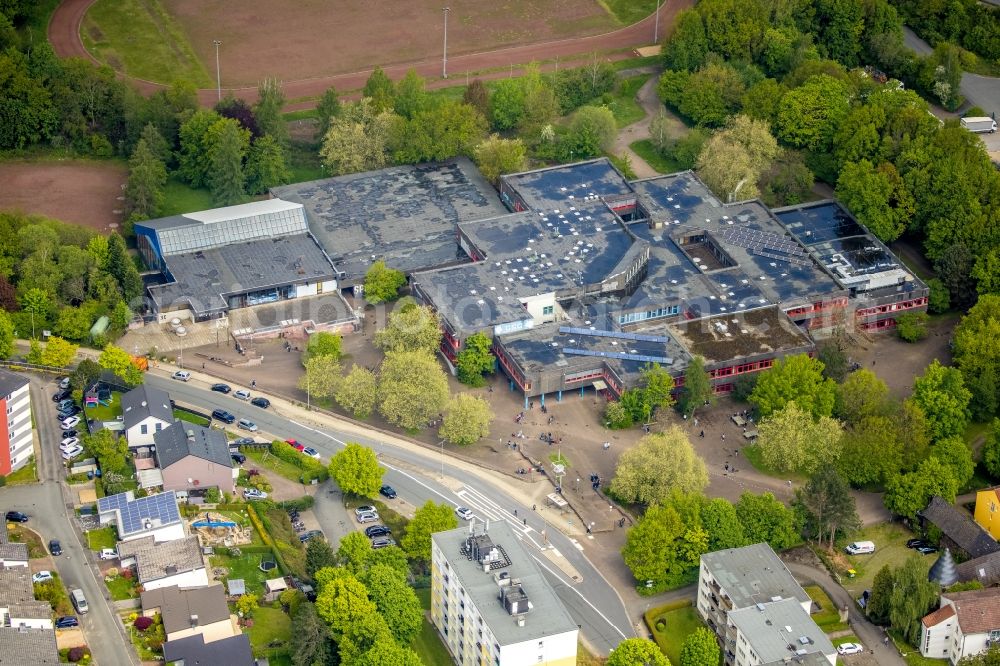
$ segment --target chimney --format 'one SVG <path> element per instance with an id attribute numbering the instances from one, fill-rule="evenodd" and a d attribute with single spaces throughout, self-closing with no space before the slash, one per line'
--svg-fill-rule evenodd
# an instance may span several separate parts
<path id="1" fill-rule="evenodd" d="M 197 614 L 191 614 L 190 619 L 191 627 L 197 627 L 199 623 L 199 618 Z"/>
<path id="2" fill-rule="evenodd" d="M 195 434 L 193 430 L 190 429 L 186 431 L 187 439 L 188 443 L 193 443 L 195 440 Z"/>

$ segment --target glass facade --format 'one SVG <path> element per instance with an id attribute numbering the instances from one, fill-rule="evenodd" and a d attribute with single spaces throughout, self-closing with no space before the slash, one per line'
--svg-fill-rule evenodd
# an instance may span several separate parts
<path id="1" fill-rule="evenodd" d="M 618 320 L 618 324 L 627 324 L 670 316 L 679 314 L 679 305 L 661 308 L 642 312 L 636 312 L 619 315 Z"/>
<path id="2" fill-rule="evenodd" d="M 236 243 L 308 232 L 308 227 L 303 207 L 271 212 L 231 219 L 205 223 L 194 223 L 188 226 L 160 230 L 158 234 L 163 255 L 179 254 L 229 245 Z"/>

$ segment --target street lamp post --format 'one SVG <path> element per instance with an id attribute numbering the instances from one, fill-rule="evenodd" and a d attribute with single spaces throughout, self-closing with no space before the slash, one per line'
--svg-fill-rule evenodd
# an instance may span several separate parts
<path id="1" fill-rule="evenodd" d="M 443 479 L 444 473 L 444 441 L 443 438 L 440 442 L 440 451 L 441 455 L 440 458 L 441 466 L 440 475 L 440 479 Z"/>
<path id="2" fill-rule="evenodd" d="M 219 55 L 219 48 L 222 43 L 220 40 L 212 40 L 215 47 L 216 60 L 217 68 L 217 88 L 218 98 L 221 102 L 221 73 Z"/>
<path id="3" fill-rule="evenodd" d="M 654 22 L 654 44 L 658 43 L 658 26 L 659 20 L 660 0 L 657 0 L 656 10 Z"/>
<path id="4" fill-rule="evenodd" d="M 444 19 L 444 40 L 443 49 L 442 72 L 442 77 L 446 79 L 448 78 L 447 71 L 447 37 L 448 15 L 450 11 L 450 7 L 443 7 Z"/>

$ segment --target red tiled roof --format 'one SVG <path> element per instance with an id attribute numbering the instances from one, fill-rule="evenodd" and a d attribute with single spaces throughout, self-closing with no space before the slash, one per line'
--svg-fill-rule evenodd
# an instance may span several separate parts
<path id="1" fill-rule="evenodd" d="M 959 624 L 965 634 L 987 632 L 993 630 L 1000 629 L 1000 590 L 994 588 L 979 590 L 974 590 L 952 593 L 945 593 L 945 597 L 955 605 Z"/>
<path id="2" fill-rule="evenodd" d="M 922 622 L 924 626 L 930 628 L 939 624 L 945 620 L 955 615 L 955 611 L 953 607 L 949 605 L 945 605 L 922 618 Z"/>

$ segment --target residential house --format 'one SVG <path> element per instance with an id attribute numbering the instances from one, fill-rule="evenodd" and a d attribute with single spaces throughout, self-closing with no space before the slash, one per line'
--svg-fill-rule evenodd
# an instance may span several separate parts
<path id="1" fill-rule="evenodd" d="M 956 507 L 939 496 L 934 496 L 926 508 L 918 513 L 924 524 L 931 524 L 937 527 L 942 533 L 941 546 L 950 546 L 954 550 L 964 551 L 972 559 L 1000 551 L 1000 544 L 966 512 Z"/>
<path id="2" fill-rule="evenodd" d="M 168 427 L 174 422 L 174 417 L 169 394 L 161 389 L 143 384 L 120 396 L 125 436 L 130 448 L 149 446 L 153 444 L 155 434 Z"/>
<path id="3" fill-rule="evenodd" d="M 974 580 L 979 582 L 986 588 L 1000 583 L 1000 552 L 994 552 L 956 565 L 956 572 L 959 583 Z"/>
<path id="4" fill-rule="evenodd" d="M 184 523 L 180 514 L 176 494 L 172 491 L 135 498 L 132 491 L 101 498 L 97 501 L 100 524 L 116 524 L 118 539 L 126 542 L 151 536 L 159 543 L 183 538 L 186 534 Z"/>
<path id="5" fill-rule="evenodd" d="M 976 495 L 976 501 L 974 513 L 974 520 L 995 539 L 1000 538 L 1000 486 L 978 491 Z"/>
<path id="6" fill-rule="evenodd" d="M 154 435 L 157 463 L 162 473 L 164 490 L 186 490 L 194 488 L 218 487 L 222 492 L 234 493 L 239 467 L 234 467 L 227 439 L 223 431 L 199 426 L 185 422 L 179 422 Z"/>
<path id="7" fill-rule="evenodd" d="M 698 613 L 722 642 L 726 666 L 752 666 L 792 658 L 796 660 L 835 663 L 837 651 L 811 618 L 812 600 L 767 543 L 759 543 L 740 548 L 712 552 L 701 555 L 697 600 Z"/>
<path id="8" fill-rule="evenodd" d="M 167 666 L 202 666 L 218 664 L 229 666 L 254 666 L 255 662 L 253 658 L 249 638 L 246 633 L 206 643 L 202 635 L 198 634 L 176 640 L 171 640 L 164 643 L 164 660 Z"/>
<path id="9" fill-rule="evenodd" d="M 0 627 L 0 664 L 6 664 L 57 665 L 60 661 L 54 629 L 41 629 L 25 627 Z"/>
<path id="10" fill-rule="evenodd" d="M 160 587 L 142 592 L 140 597 L 143 614 L 150 617 L 161 614 L 167 642 L 177 640 L 198 634 L 202 636 L 205 642 L 210 642 L 231 637 L 240 633 L 234 618 L 230 613 L 224 588 L 220 583 L 206 587 L 182 588 L 175 586 Z"/>
<path id="11" fill-rule="evenodd" d="M 527 663 L 554 666 L 575 666 L 579 628 L 529 553 L 508 524 L 497 521 L 485 527 L 470 526 L 432 534 L 431 587 L 431 618 L 456 664 L 490 664 L 496 666 L 522 666 Z"/>
<path id="12" fill-rule="evenodd" d="M 939 608 L 922 619 L 920 649 L 924 657 L 950 660 L 953 665 L 963 658 L 981 653 L 1000 639 L 1000 589 L 996 588 L 982 589 L 942 594 Z"/>
<path id="13" fill-rule="evenodd" d="M 9 537 L 9 533 L 7 529 L 2 529 L 0 532 L 0 567 L 27 567 L 29 558 L 27 543 L 20 543 L 10 542 Z"/>
<path id="14" fill-rule="evenodd" d="M 138 580 L 146 591 L 170 586 L 187 587 L 207 586 L 209 582 L 207 571 L 199 542 L 195 535 L 167 542 L 157 543 L 151 535 L 144 538 L 118 544 L 118 553 L 123 567 L 135 566 Z"/>
<path id="15" fill-rule="evenodd" d="M 28 379 L 20 374 L 0 369 L 0 412 L 6 416 L 0 420 L 0 475 L 6 475 L 26 465 L 33 452 L 33 433 L 31 403 L 28 386 Z"/>
<path id="16" fill-rule="evenodd" d="M 51 605 L 47 602 L 35 599 L 31 572 L 25 566 L 8 569 L 0 568 L 0 627 L 25 627 L 51 630 L 53 626 Z M 0 655 L 4 654 L 0 649 Z"/>

